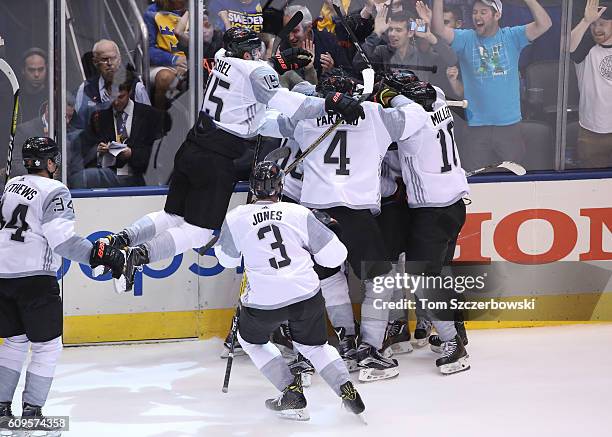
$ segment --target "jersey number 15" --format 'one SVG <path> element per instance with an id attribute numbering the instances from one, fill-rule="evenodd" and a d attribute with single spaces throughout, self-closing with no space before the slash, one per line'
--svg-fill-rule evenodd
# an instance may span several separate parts
<path id="1" fill-rule="evenodd" d="M 216 105 L 214 117 L 214 121 L 220 121 L 220 117 L 223 107 L 223 100 L 219 97 L 215 95 L 218 87 L 225 88 L 223 89 L 229 90 L 231 84 L 222 80 L 215 76 L 211 75 L 206 86 L 204 93 L 205 94 L 203 107 L 208 115 L 211 112 L 210 103 L 212 103 Z"/>

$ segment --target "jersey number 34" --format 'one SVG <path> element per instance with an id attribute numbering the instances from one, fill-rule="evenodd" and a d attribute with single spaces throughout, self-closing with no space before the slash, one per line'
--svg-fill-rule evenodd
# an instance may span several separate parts
<path id="1" fill-rule="evenodd" d="M 28 210 L 28 205 L 20 204 L 14 209 L 8 222 L 5 221 L 1 213 L 2 209 L 2 204 L 0 204 L 0 229 L 15 229 L 15 232 L 11 236 L 11 241 L 24 242 L 24 237 L 22 234 L 29 229 L 29 225 L 26 221 L 26 217 Z"/>

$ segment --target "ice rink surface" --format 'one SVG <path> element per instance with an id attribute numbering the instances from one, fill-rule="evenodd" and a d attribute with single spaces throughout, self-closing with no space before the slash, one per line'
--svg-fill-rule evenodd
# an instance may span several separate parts
<path id="1" fill-rule="evenodd" d="M 313 385 L 306 390 L 311 418 L 309 422 L 282 421 L 264 408 L 264 398 L 277 396 L 276 390 L 256 369 L 246 356 L 235 359 L 228 395 L 220 392 L 226 361 L 218 358 L 221 340 L 173 342 L 169 343 L 65 348 L 44 414 L 70 416 L 71 426 L 65 436 L 86 437 L 109 436 L 129 437 L 196 436 L 399 436 L 428 437 L 575 436 L 602 437 L 612 435 L 609 416 L 612 412 L 612 325 L 577 325 L 562 327 L 468 331 L 472 370 L 450 376 L 439 375 L 434 363 L 436 355 L 427 348 L 396 357 L 400 363 L 400 374 L 396 379 L 356 385 L 366 404 L 367 426 L 340 408 L 340 401 L 319 376 L 313 377 Z M 23 377 L 15 397 L 20 399 Z"/>

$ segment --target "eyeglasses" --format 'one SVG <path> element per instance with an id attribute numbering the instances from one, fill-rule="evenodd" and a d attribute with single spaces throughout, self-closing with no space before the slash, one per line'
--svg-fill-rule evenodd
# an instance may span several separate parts
<path id="1" fill-rule="evenodd" d="M 114 57 L 104 57 L 96 58 L 97 63 L 112 65 L 116 63 L 118 58 L 117 56 L 112 56 Z"/>

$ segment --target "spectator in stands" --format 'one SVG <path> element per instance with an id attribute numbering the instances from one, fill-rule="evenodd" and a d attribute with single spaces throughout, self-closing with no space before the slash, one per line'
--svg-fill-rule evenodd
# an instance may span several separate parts
<path id="1" fill-rule="evenodd" d="M 223 47 L 223 33 L 219 30 L 214 28 L 213 24 L 209 19 L 208 15 L 203 15 L 202 31 L 203 53 L 203 61 L 204 75 L 203 79 L 205 83 L 214 65 L 214 56 L 217 51 Z M 189 45 L 189 32 L 186 23 L 188 23 L 189 12 L 187 11 L 183 16 L 175 29 L 175 33 L 181 44 L 188 48 Z"/>
<path id="2" fill-rule="evenodd" d="M 211 2 L 211 6 L 222 21 L 224 30 L 234 27 L 248 27 L 258 33 L 263 30 L 263 21 L 262 6 L 265 2 L 258 0 L 216 0 Z"/>
<path id="3" fill-rule="evenodd" d="M 297 48 L 299 47 L 304 48 L 310 44 L 308 40 L 313 41 L 315 54 L 314 67 L 319 77 L 324 72 L 329 71 L 335 67 L 340 67 L 352 73 L 352 66 L 344 50 L 338 45 L 337 37 L 333 34 L 325 31 L 320 31 L 313 26 L 312 17 L 311 13 L 305 6 L 295 5 L 291 5 L 286 8 L 284 14 L 284 24 L 286 24 L 297 11 L 301 11 L 304 17 L 300 25 L 296 26 L 290 34 L 288 38 L 288 42 L 291 47 Z M 306 78 L 306 72 L 302 69 L 297 71 L 302 78 Z"/>
<path id="4" fill-rule="evenodd" d="M 23 144 L 27 138 L 44 136 L 46 137 L 53 136 L 53 134 L 50 135 L 48 121 L 49 117 L 48 108 L 48 102 L 44 101 L 42 105 L 43 109 L 43 114 L 39 117 L 18 125 L 16 129 L 15 140 L 15 145 Z M 11 169 L 11 175 L 14 176 L 28 174 L 23 164 L 22 152 L 21 147 L 15 147 L 13 150 Z M 67 127 L 73 115 L 74 111 L 75 100 L 73 95 L 68 93 L 66 97 L 66 103 L 65 120 Z"/>
<path id="5" fill-rule="evenodd" d="M 75 107 L 75 114 L 72 118 L 71 125 L 75 130 L 81 130 L 85 128 L 91 116 L 94 111 L 110 107 L 113 91 L 113 80 L 121 66 L 121 57 L 118 46 L 114 41 L 103 39 L 94 44 L 92 51 L 93 53 L 93 61 L 98 73 L 88 79 L 79 86 L 76 96 Z M 143 84 L 139 81 L 134 89 L 132 99 L 139 103 L 150 105 L 150 101 L 146 89 Z"/>
<path id="6" fill-rule="evenodd" d="M 145 185 L 144 174 L 147 169 L 154 141 L 161 136 L 161 127 L 162 113 L 152 107 L 135 102 L 130 98 L 137 83 L 135 75 L 128 73 L 125 82 L 119 85 L 119 94 L 113 99 L 111 107 L 93 113 L 86 130 L 80 134 L 80 146 L 85 169 L 71 176 L 71 187 L 76 188 L 86 188 L 132 186 Z M 115 157 L 112 150 L 121 150 Z"/>
<path id="7" fill-rule="evenodd" d="M 35 118 L 39 118 L 43 112 L 43 104 L 49 97 L 47 71 L 47 56 L 46 52 L 39 48 L 34 47 L 27 50 L 22 57 L 22 78 L 20 81 L 20 99 L 19 118 L 21 122 L 28 121 Z"/>
<path id="8" fill-rule="evenodd" d="M 578 136 L 577 152 L 580 165 L 584 167 L 612 167 L 612 4 L 599 6 L 599 0 L 587 0 L 583 18 L 574 28 L 571 33 L 570 42 L 571 59 L 575 63 L 580 91 L 579 114 L 579 120 L 580 128 Z M 585 32 L 590 28 L 590 33 Z"/>
<path id="9" fill-rule="evenodd" d="M 327 31 L 336 34 L 337 26 L 341 26 L 337 29 L 344 32 L 332 5 L 334 0 L 324 0 L 321 9 L 318 14 L 318 16 L 313 25 L 320 31 Z M 345 16 L 353 12 L 361 10 L 366 4 L 373 3 L 373 0 L 341 0 L 340 4 L 341 9 Z"/>
<path id="10" fill-rule="evenodd" d="M 500 0 L 477 0 L 473 6 L 473 18 L 475 29 L 452 29 L 444 25 L 443 14 L 443 0 L 434 0 L 433 23 L 433 31 L 449 43 L 458 56 L 464 87 L 464 95 L 470 103 L 466 111 L 469 128 L 467 145 L 469 148 L 461 160 L 467 168 L 477 168 L 501 160 L 523 161 L 525 148 L 520 128 L 521 115 L 520 104 L 520 91 L 518 63 L 521 50 L 549 29 L 552 25 L 550 17 L 536 0 L 524 0 L 535 20 L 527 25 L 499 28 L 499 21 L 502 15 L 502 4 Z"/>
<path id="11" fill-rule="evenodd" d="M 435 65 L 445 70 L 446 66 L 453 65 L 457 62 L 457 58 L 447 43 L 431 33 L 428 23 L 429 19 L 426 12 L 422 13 L 422 18 L 417 19 L 406 11 L 401 11 L 390 16 L 388 23 L 384 24 L 378 17 L 385 15 L 381 13 L 377 18 L 378 28 L 375 24 L 375 32 L 382 32 L 388 26 L 388 43 L 376 47 L 370 57 L 371 62 L 375 65 L 382 66 L 387 70 L 392 69 L 401 69 L 405 66 L 431 66 Z M 430 45 L 425 52 L 417 49 L 414 42 L 415 38 L 426 40 Z M 425 71 L 416 71 L 419 78 L 426 81 L 432 81 L 433 73 Z M 365 63 L 357 53 L 353 61 L 356 70 L 364 69 Z M 418 31 L 416 27 L 425 26 L 426 31 Z M 416 29 L 410 30 L 411 23 Z"/>
<path id="12" fill-rule="evenodd" d="M 186 76 L 187 68 L 187 58 L 185 53 L 179 46 L 179 42 L 174 30 L 186 10 L 186 0 L 157 0 L 145 12 L 144 17 L 149 33 L 149 57 L 151 66 L 150 73 L 150 80 L 154 85 L 153 103 L 155 107 L 165 111 L 167 104 L 166 94 L 169 90 L 177 87 L 179 82 Z"/>
<path id="13" fill-rule="evenodd" d="M 456 5 L 448 5 L 444 4 L 443 15 L 444 25 L 452 29 L 461 29 L 463 26 L 463 17 L 461 9 Z"/>

